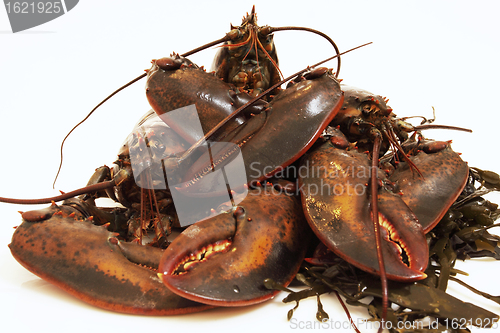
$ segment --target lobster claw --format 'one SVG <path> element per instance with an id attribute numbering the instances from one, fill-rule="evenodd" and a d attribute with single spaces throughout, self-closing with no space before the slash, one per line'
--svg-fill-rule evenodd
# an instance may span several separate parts
<path id="1" fill-rule="evenodd" d="M 276 95 L 271 103 L 263 105 L 254 113 L 241 115 L 218 131 L 210 139 L 210 151 L 204 151 L 199 160 L 185 168 L 181 168 L 185 174 L 179 190 L 182 194 L 192 197 L 220 195 L 227 189 L 210 179 L 210 174 L 223 168 L 228 175 L 239 175 L 244 167 L 246 171 L 246 183 L 250 184 L 270 177 L 295 161 L 309 149 L 338 111 L 342 105 L 343 95 L 339 83 L 331 73 L 323 67 L 311 72 L 299 81 Z M 231 86 L 192 66 L 185 66 L 178 69 L 165 71 L 154 65 L 155 69 L 149 73 L 146 93 L 153 109 L 175 130 L 190 143 L 202 137 L 220 121 L 236 109 L 234 101 L 230 98 Z M 189 139 L 187 134 L 170 116 L 174 110 L 195 103 L 203 130 L 199 136 Z M 230 163 L 241 153 L 242 163 Z M 238 177 L 238 185 L 242 186 L 245 181 L 241 182 Z M 192 122 L 186 120 L 181 127 Z M 293 140 L 289 137 L 293 132 Z"/>
<path id="2" fill-rule="evenodd" d="M 228 211 L 192 225 L 179 235 L 165 251 L 160 264 L 159 271 L 166 286 L 174 292 L 185 298 L 212 305 L 227 306 L 241 306 L 262 302 L 273 297 L 278 292 L 264 288 L 264 279 L 271 278 L 282 285 L 287 285 L 292 281 L 304 258 L 309 234 L 307 224 L 304 220 L 298 198 L 284 194 L 279 194 L 269 189 L 259 187 L 249 191 L 247 197 L 237 206 Z"/>
<path id="3" fill-rule="evenodd" d="M 171 315 L 201 311 L 212 307 L 182 298 L 171 292 L 165 287 L 153 270 L 140 266 L 144 264 L 157 265 L 163 251 L 156 248 L 121 242 L 114 236 L 118 235 L 107 231 L 105 227 L 93 225 L 90 221 L 84 221 L 81 213 L 76 209 L 67 205 L 59 206 L 54 205 L 44 209 L 23 213 L 23 223 L 16 229 L 9 247 L 15 259 L 28 270 L 85 302 L 109 310 L 126 313 L 150 315 Z"/>
<path id="4" fill-rule="evenodd" d="M 409 157 L 412 162 L 417 166 L 420 173 L 419 175 L 405 162 L 401 163 L 389 179 L 395 183 L 395 190 L 401 192 L 401 198 L 416 215 L 425 232 L 430 231 L 441 219 L 458 197 L 462 191 L 468 179 L 469 173 L 467 163 L 460 158 L 459 154 L 453 151 L 448 142 L 434 141 L 427 140 L 419 145 L 426 146 L 414 156 Z M 440 146 L 436 151 L 425 148 L 430 146 Z"/>
<path id="5" fill-rule="evenodd" d="M 302 160 L 299 183 L 306 217 L 311 227 L 320 240 L 338 255 L 352 264 L 366 271 L 377 274 L 379 270 L 371 213 L 370 198 L 368 187 L 371 165 L 367 154 L 339 149 L 329 141 L 317 147 Z M 379 221 L 382 228 L 382 251 L 384 258 L 387 277 L 394 280 L 409 281 L 422 279 L 427 276 L 422 272 L 428 265 L 428 249 L 424 232 L 415 215 L 401 199 L 383 186 L 378 190 Z M 383 173 L 379 170 L 379 180 L 384 178 Z"/>

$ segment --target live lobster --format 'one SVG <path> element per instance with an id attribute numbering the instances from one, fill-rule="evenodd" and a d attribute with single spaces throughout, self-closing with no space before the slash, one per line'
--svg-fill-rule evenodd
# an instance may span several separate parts
<path id="1" fill-rule="evenodd" d="M 456 189 L 452 191 L 454 195 L 458 195 L 459 190 Z M 465 180 L 463 180 L 459 183 L 462 183 L 457 187 L 459 187 L 465 183 Z M 28 220 L 30 215 L 28 213 L 25 217 L 26 217 Z M 450 205 L 453 200 L 454 202 L 454 198 L 449 200 L 451 201 L 450 203 Z M 464 176 L 460 177 L 463 179 L 466 177 Z M 52 209 L 57 210 L 56 208 L 52 208 Z M 313 74 L 313 76 L 316 75 L 318 74 Z M 300 82 L 296 84 L 299 84 L 300 86 Z M 418 168 L 419 170 L 418 166 L 417 164 L 417 170 Z M 440 213 L 437 215 L 441 214 L 442 216 L 442 213 Z M 462 173 L 463 175 L 463 170 Z M 404 158 L 403 156 L 402 158 Z"/>

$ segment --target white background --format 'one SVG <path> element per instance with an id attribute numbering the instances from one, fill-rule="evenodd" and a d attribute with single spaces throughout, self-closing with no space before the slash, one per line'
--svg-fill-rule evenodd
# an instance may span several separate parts
<path id="1" fill-rule="evenodd" d="M 430 138 L 453 139 L 453 146 L 470 165 L 499 172 L 498 141 L 500 104 L 498 100 L 500 69 L 498 61 L 500 24 L 498 18 L 500 6 L 497 1 L 355 1 L 309 1 L 269 4 L 265 1 L 185 1 L 82 1 L 71 11 L 56 20 L 20 33 L 11 34 L 5 10 L 0 8 L 0 136 L 2 140 L 0 171 L 1 179 L 0 196 L 27 198 L 47 197 L 83 186 L 96 167 L 112 163 L 119 147 L 139 117 L 149 109 L 144 92 L 144 80 L 113 98 L 72 135 L 65 146 L 63 169 L 54 191 L 51 186 L 59 163 L 59 145 L 64 135 L 110 92 L 142 73 L 152 59 L 169 55 L 173 51 L 182 53 L 221 37 L 229 30 L 229 23 L 239 24 L 243 15 L 255 4 L 260 24 L 305 26 L 323 31 L 334 39 L 342 51 L 370 41 L 375 43 L 344 56 L 340 77 L 347 83 L 388 97 L 396 113 L 401 116 L 420 115 L 432 117 L 432 105 L 437 110 L 437 123 L 471 128 L 475 133 L 467 134 L 451 131 L 432 131 L 427 134 Z M 282 295 L 265 304 L 243 308 L 213 310 L 203 313 L 173 317 L 147 317 L 117 314 L 91 307 L 32 275 L 13 260 L 7 246 L 20 217 L 16 211 L 36 208 L 0 204 L 0 318 L 20 331 L 34 332 L 137 331 L 241 329 L 248 327 L 268 331 L 294 329 L 285 319 L 290 305 L 281 304 Z M 298 32 L 278 32 L 275 37 L 281 69 L 286 76 L 331 55 L 333 51 L 327 42 L 314 35 Z M 466 280 L 485 291 L 498 295 L 500 291 L 497 276 L 500 271 L 500 263 L 477 260 L 459 267 L 472 274 Z M 452 283 L 449 292 L 500 314 L 500 305 L 474 296 L 464 289 Z M 311 299 L 301 303 L 294 318 L 311 323 L 315 322 L 316 300 Z M 325 309 L 337 323 L 347 320 L 334 296 L 324 296 Z M 208 50 L 190 57 L 198 64 L 210 67 L 214 51 Z M 360 318 L 367 318 L 363 309 L 353 309 L 352 314 Z"/>

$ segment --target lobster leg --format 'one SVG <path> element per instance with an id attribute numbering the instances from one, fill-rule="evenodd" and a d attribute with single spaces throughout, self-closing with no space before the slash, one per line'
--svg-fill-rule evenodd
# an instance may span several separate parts
<path id="1" fill-rule="evenodd" d="M 237 206 L 208 220 L 196 223 L 187 229 L 166 249 L 161 261 L 159 271 L 165 284 L 174 292 L 186 298 L 212 305 L 231 306 L 239 306 L 259 303 L 271 298 L 278 292 L 264 287 L 264 279 L 271 278 L 281 284 L 288 285 L 294 277 L 304 257 L 309 235 L 307 224 L 304 220 L 298 198 L 284 194 L 279 194 L 268 188 L 259 188 L 249 191 L 247 197 Z"/>
<path id="2" fill-rule="evenodd" d="M 16 230 L 9 246 L 14 258 L 31 272 L 52 283 L 87 303 L 109 310 L 126 313 L 156 315 L 172 315 L 200 311 L 212 307 L 181 298 L 167 289 L 157 276 L 155 271 L 138 265 L 151 263 L 143 260 L 144 257 L 156 258 L 157 263 L 163 251 L 150 247 L 135 247 L 131 244 L 125 246 L 114 236 L 118 234 L 108 232 L 105 227 L 92 225 L 90 221 L 76 220 L 83 217 L 78 210 L 68 206 L 54 206 L 42 210 L 30 211 L 23 214 L 23 222 Z"/>

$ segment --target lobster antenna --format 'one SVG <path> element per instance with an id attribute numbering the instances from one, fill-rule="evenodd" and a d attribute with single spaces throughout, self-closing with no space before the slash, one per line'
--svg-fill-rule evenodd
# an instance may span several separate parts
<path id="1" fill-rule="evenodd" d="M 398 141 L 395 136 L 394 130 L 390 123 L 387 120 L 386 124 L 387 130 L 383 132 L 386 137 L 390 143 L 394 146 L 397 151 L 404 152 L 404 149 L 403 149 Z M 423 178 L 425 177 L 423 175 L 418 168 L 413 162 L 407 155 L 403 153 L 402 155 L 404 160 L 406 161 L 412 170 L 415 169 L 419 175 Z"/>
<path id="2" fill-rule="evenodd" d="M 270 33 L 278 31 L 284 31 L 288 30 L 303 31 L 311 32 L 315 34 L 319 35 L 327 40 L 334 48 L 338 57 L 337 58 L 337 70 L 335 74 L 335 76 L 337 79 L 340 71 L 341 63 L 340 52 L 336 44 L 335 43 L 329 36 L 322 32 L 317 30 L 305 27 L 284 26 L 286 27 L 270 27 Z"/>
<path id="3" fill-rule="evenodd" d="M 375 237 L 376 247 L 381 282 L 382 298 L 382 304 L 381 325 L 378 331 L 378 333 L 382 332 L 387 316 L 388 300 L 388 285 L 382 249 L 382 242 L 379 219 L 378 208 L 378 181 L 377 176 L 378 160 L 380 152 L 381 136 L 377 135 L 374 141 L 372 155 L 371 180 L 370 184 L 371 190 L 371 198 L 372 218 Z"/>
<path id="4" fill-rule="evenodd" d="M 28 205 L 37 204 L 47 204 L 52 202 L 56 202 L 71 198 L 80 195 L 104 190 L 113 188 L 116 184 L 115 178 L 111 180 L 87 186 L 73 191 L 61 194 L 61 195 L 48 198 L 34 199 L 17 199 L 0 197 L 0 202 L 6 203 L 17 204 L 24 204 Z"/>
<path id="5" fill-rule="evenodd" d="M 64 138 L 61 144 L 60 151 L 60 162 L 58 170 L 53 183 L 53 188 L 55 188 L 55 184 L 62 168 L 63 160 L 63 147 L 65 142 L 72 132 L 79 126 L 84 122 L 93 114 L 95 110 L 119 92 L 136 82 L 143 78 L 147 76 L 147 73 L 144 73 L 129 82 L 116 90 L 99 103 L 98 105 L 94 107 L 86 117 L 72 128 L 69 132 Z M 182 57 L 186 57 L 193 54 L 205 49 L 223 42 L 225 42 L 231 39 L 227 33 L 224 37 L 194 49 L 181 55 Z"/>
<path id="6" fill-rule="evenodd" d="M 224 36 L 224 37 L 194 49 L 181 55 L 182 57 L 186 57 L 193 54 L 208 48 L 227 41 L 231 40 L 229 33 Z"/>
<path id="7" fill-rule="evenodd" d="M 93 108 L 87 116 L 72 128 L 64 138 L 61 144 L 60 151 L 60 162 L 58 170 L 53 183 L 53 189 L 55 188 L 55 184 L 62 167 L 63 159 L 63 147 L 65 142 L 70 135 L 74 130 L 88 119 L 94 112 L 97 108 L 103 104 L 113 96 L 122 90 L 143 78 L 148 74 L 144 73 L 129 82 L 116 90 L 103 100 L 96 106 Z"/>
<path id="8" fill-rule="evenodd" d="M 229 115 L 219 123 L 195 143 L 178 159 L 178 163 L 180 163 L 186 159 L 196 149 L 221 128 L 229 121 L 234 118 L 246 108 L 284 83 L 302 74 L 311 68 L 316 67 L 326 62 L 357 49 L 368 45 L 373 43 L 369 42 L 353 48 L 326 59 L 304 69 L 290 76 L 275 84 L 259 95 L 255 97 L 239 108 Z"/>
<path id="9" fill-rule="evenodd" d="M 445 129 L 461 131 L 472 133 L 472 130 L 470 129 L 453 126 L 446 125 L 428 124 L 426 125 L 414 126 L 414 130 L 419 131 L 419 130 L 434 129 Z"/>

